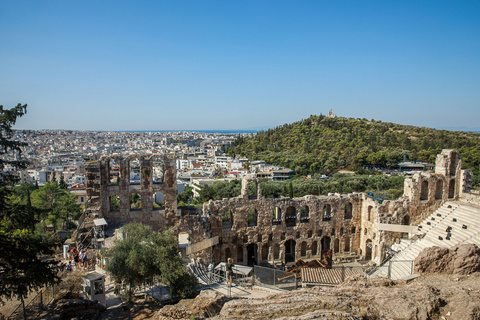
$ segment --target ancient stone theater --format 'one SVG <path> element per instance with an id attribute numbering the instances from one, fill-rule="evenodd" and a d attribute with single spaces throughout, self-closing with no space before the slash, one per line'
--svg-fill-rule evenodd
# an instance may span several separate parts
<path id="1" fill-rule="evenodd" d="M 455 150 L 444 150 L 436 158 L 435 173 L 419 172 L 406 177 L 403 196 L 396 200 L 381 201 L 364 193 L 339 194 L 334 192 L 326 196 L 316 196 L 268 198 L 263 197 L 259 181 L 252 175 L 243 177 L 241 196 L 204 203 L 203 212 L 197 213 L 177 206 L 177 193 L 175 159 L 171 156 L 156 156 L 133 155 L 123 158 L 119 156 L 108 157 L 86 164 L 88 205 L 98 216 L 106 219 L 108 223 L 124 223 L 135 221 L 150 225 L 156 230 L 171 228 L 188 240 L 187 250 L 183 253 L 207 262 L 213 259 L 217 262 L 224 261 L 231 256 L 237 264 L 262 264 L 277 265 L 298 259 L 320 258 L 326 251 L 331 250 L 334 262 L 346 262 L 358 260 L 365 260 L 380 264 L 388 253 L 390 247 L 403 238 L 418 236 L 420 223 L 446 202 L 460 200 L 480 205 L 479 197 L 471 194 L 472 171 L 461 168 L 460 154 Z M 153 195 L 160 191 L 164 197 L 164 205 L 155 209 L 153 205 Z M 141 208 L 132 208 L 129 201 L 132 194 L 138 194 L 141 201 Z M 161 180 L 154 180 L 153 171 L 159 162 L 163 171 Z M 138 183 L 131 183 L 132 169 L 139 175 Z M 248 195 L 248 184 L 255 184 L 255 195 Z M 112 196 L 119 198 L 119 207 L 112 208 Z"/>

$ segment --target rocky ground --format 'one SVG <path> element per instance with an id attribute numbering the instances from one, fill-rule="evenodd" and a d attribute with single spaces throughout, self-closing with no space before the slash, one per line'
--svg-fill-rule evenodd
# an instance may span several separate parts
<path id="1" fill-rule="evenodd" d="M 253 298 L 230 298 L 211 291 L 203 291 L 196 299 L 183 300 L 176 304 L 163 307 L 151 301 L 139 301 L 134 304 L 125 306 L 121 305 L 105 310 L 99 307 L 97 313 L 93 313 L 94 305 L 74 306 L 66 302 L 61 302 L 51 314 L 56 315 L 50 319 L 72 319 L 64 311 L 69 309 L 71 314 L 78 314 L 81 310 L 89 311 L 76 319 L 152 319 L 159 320 L 242 319 L 300 319 L 304 320 L 317 319 L 385 319 L 480 320 L 480 273 L 477 267 L 480 263 L 480 252 L 478 247 L 462 247 L 453 247 L 446 251 L 440 248 L 424 250 L 415 261 L 417 272 L 429 271 L 410 281 L 396 281 L 380 278 L 368 278 L 362 275 L 347 279 L 342 285 L 335 287 L 317 287 L 300 289 L 295 291 L 257 296 Z"/>
<path id="2" fill-rule="evenodd" d="M 362 276 L 350 279 L 340 287 L 319 287 L 303 289 L 292 292 L 272 295 L 268 297 L 259 299 L 229 299 L 217 296 L 200 296 L 192 300 L 185 300 L 174 306 L 166 306 L 157 313 L 155 319 L 161 320 L 174 319 L 296 319 L 451 319 L 480 319 L 480 273 L 475 273 L 471 275 L 453 275 L 425 274 L 409 283 L 372 278 L 368 279 Z"/>

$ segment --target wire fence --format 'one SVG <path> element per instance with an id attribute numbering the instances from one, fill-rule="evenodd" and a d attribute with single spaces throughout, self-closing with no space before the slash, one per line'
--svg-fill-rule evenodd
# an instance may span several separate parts
<path id="1" fill-rule="evenodd" d="M 45 306 L 49 305 L 54 299 L 54 297 L 58 291 L 58 287 L 54 285 L 55 286 L 49 286 L 35 293 L 32 299 L 25 303 L 20 302 L 16 309 L 5 319 L 9 320 L 24 319 L 29 319 L 34 318 L 40 313 L 44 310 Z"/>

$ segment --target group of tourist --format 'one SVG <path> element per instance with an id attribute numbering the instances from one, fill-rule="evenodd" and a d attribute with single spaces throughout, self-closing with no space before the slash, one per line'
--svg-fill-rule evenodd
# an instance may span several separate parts
<path id="1" fill-rule="evenodd" d="M 74 268 L 79 269 L 90 270 L 90 268 L 94 267 L 96 263 L 100 260 L 100 255 L 98 253 L 90 258 L 90 254 L 86 248 L 80 247 L 78 250 L 76 246 L 69 250 L 69 262 L 67 266 L 67 271 L 73 271 Z M 75 262 L 72 265 L 72 259 Z"/>

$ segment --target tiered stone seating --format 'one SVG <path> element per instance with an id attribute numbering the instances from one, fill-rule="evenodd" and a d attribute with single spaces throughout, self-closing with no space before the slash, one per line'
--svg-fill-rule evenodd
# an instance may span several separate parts
<path id="1" fill-rule="evenodd" d="M 391 266 L 390 274 L 392 279 L 400 279 L 411 275 L 413 267 L 412 262 L 424 248 L 435 246 L 445 247 L 449 248 L 461 243 L 474 243 L 480 246 L 480 207 L 457 201 L 448 201 L 420 224 L 419 228 L 424 234 L 423 238 L 417 241 L 407 240 L 403 240 L 395 246 L 402 250 L 380 268 L 374 275 L 388 277 L 388 266 Z M 465 224 L 466 228 L 462 228 Z"/>

